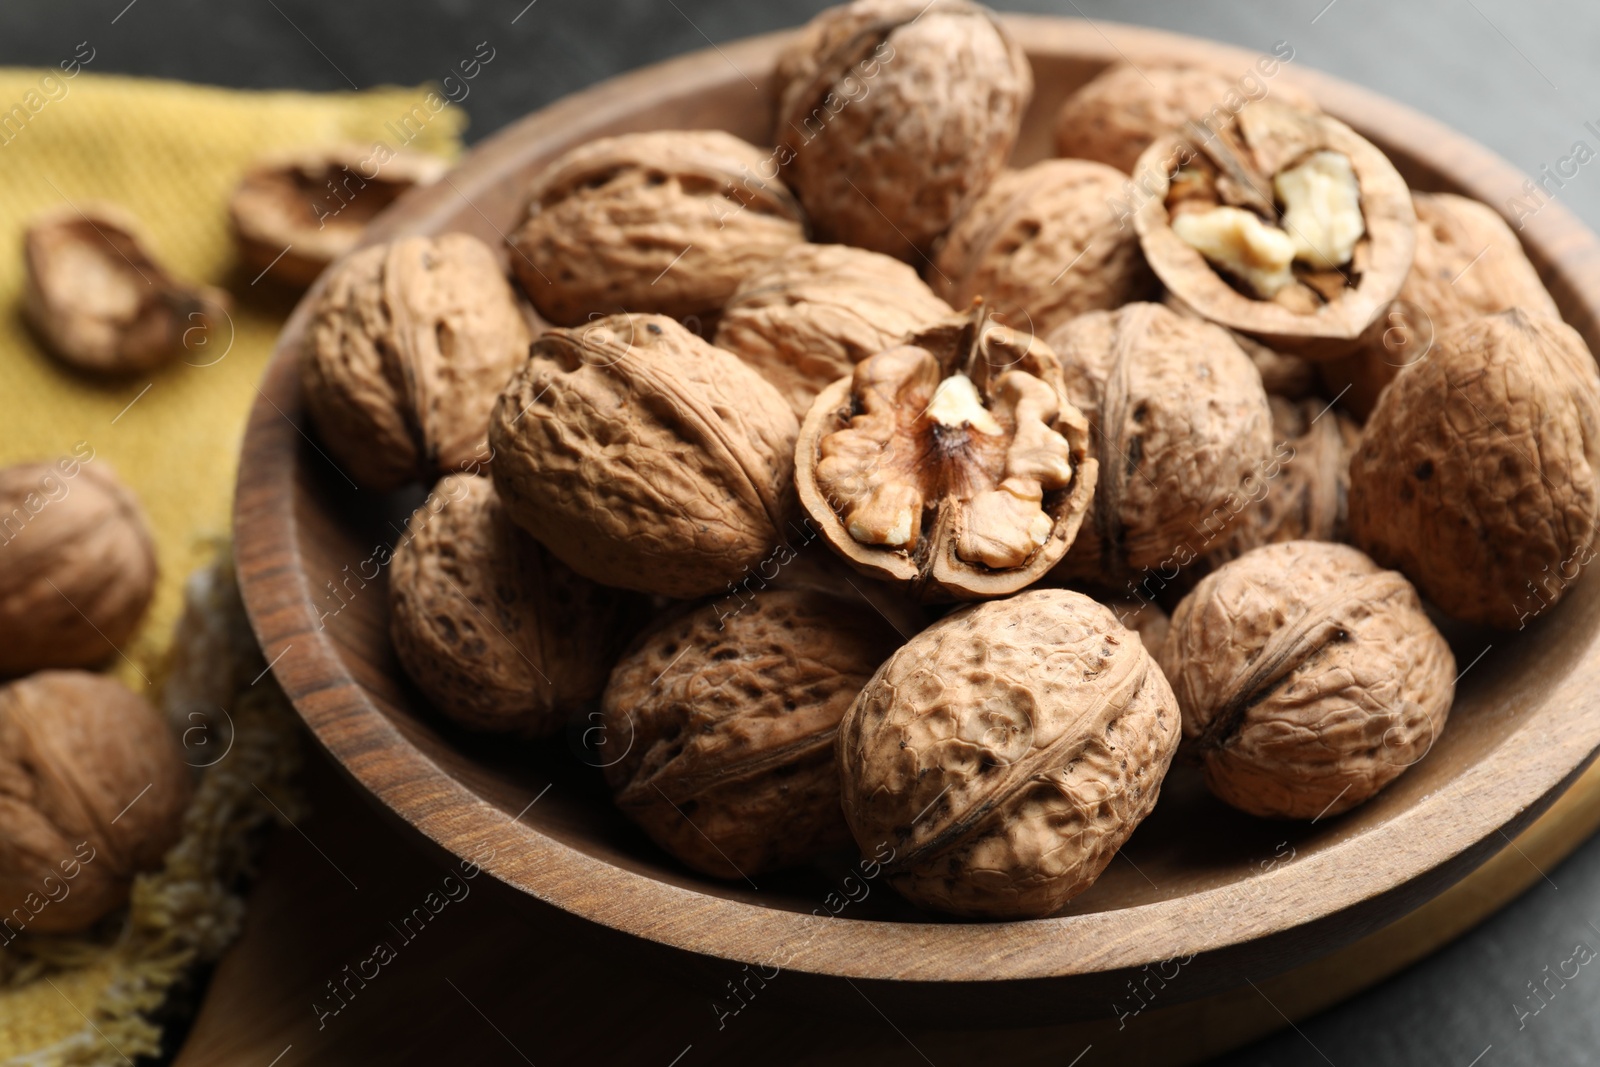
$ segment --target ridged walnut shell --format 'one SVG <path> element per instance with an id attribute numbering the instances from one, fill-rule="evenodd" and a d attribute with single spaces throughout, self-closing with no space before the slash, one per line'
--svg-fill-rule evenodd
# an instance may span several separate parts
<path id="1" fill-rule="evenodd" d="M 765 268 L 746 277 L 723 310 L 714 342 L 754 367 L 788 399 L 797 419 L 803 419 L 819 391 L 851 372 L 856 363 L 887 348 L 906 335 L 950 316 L 953 310 L 930 289 L 909 265 L 881 254 L 843 245 L 801 244 Z"/>
<path id="2" fill-rule="evenodd" d="M 1561 321 L 1512 309 L 1476 320 L 1438 335 L 1428 357 L 1407 367 L 1381 395 L 1351 464 L 1350 521 L 1352 540 L 1380 563 L 1403 571 L 1427 598 L 1458 619 L 1518 630 L 1561 598 L 1591 559 L 1600 511 L 1595 480 L 1600 467 L 1600 381 L 1593 358 L 1580 336 Z"/>
<path id="3" fill-rule="evenodd" d="M 799 204 L 777 176 L 773 153 L 719 130 L 671 130 L 626 134 L 581 144 L 549 164 L 531 184 L 524 222 L 511 234 L 511 269 L 539 312 L 557 325 L 576 326 L 590 319 L 625 312 L 654 312 L 680 318 L 717 312 L 742 279 L 806 239 Z"/>
<path id="4" fill-rule="evenodd" d="M 1343 813 L 1365 801 L 1428 753 L 1442 731 L 1452 703 L 1456 670 L 1452 651 L 1422 609 L 1415 589 L 1398 572 L 1383 570 L 1356 549 L 1343 545 L 1298 541 L 1257 548 L 1203 579 L 1175 610 L 1160 662 L 1181 708 L 1185 749 L 1200 761 L 1208 788 L 1224 802 L 1254 815 L 1310 820 Z"/>
<path id="5" fill-rule="evenodd" d="M 1032 92 L 1032 73 L 1025 55 L 987 8 L 960 0 L 861 0 L 825 11 L 803 28 L 777 61 L 778 103 L 774 137 L 783 174 L 806 208 L 819 240 L 845 242 L 919 264 L 938 238 L 1004 166 L 1019 135 L 1022 116 Z"/>
<path id="6" fill-rule="evenodd" d="M 526 355 L 531 333 L 492 251 L 475 237 L 450 232 L 436 238 L 410 237 L 360 250 L 333 269 L 316 303 L 299 365 L 310 418 L 335 462 L 362 488 L 389 489 L 442 472 L 477 469 L 489 461 L 484 428 L 498 393 Z"/>
<path id="7" fill-rule="evenodd" d="M 1178 708 L 1165 678 L 1137 637 L 1122 627 L 1109 610 L 1079 593 L 1052 589 L 962 608 L 909 641 L 877 671 L 845 716 L 838 742 L 845 814 L 859 848 L 871 855 L 892 848 L 887 877 L 900 893 L 919 906 L 963 916 L 1009 919 L 1047 916 L 1092 884 L 1153 806 L 1180 737 Z"/>
<path id="8" fill-rule="evenodd" d="M 602 701 L 606 738 L 628 743 L 627 755 L 605 769 L 618 806 L 660 845 L 690 867 L 720 877 L 739 878 L 807 862 L 824 853 L 849 846 L 851 838 L 841 810 L 835 743 L 839 722 L 867 679 L 901 642 L 893 627 L 860 604 L 805 591 L 775 589 L 763 592 L 735 614 L 725 615 L 712 603 L 663 625 L 616 667 Z"/>
<path id="9" fill-rule="evenodd" d="M 55 463 L 21 464 L 0 470 L 0 678 L 50 667 L 92 667 L 115 657 L 137 628 L 153 595 L 158 570 L 153 540 L 142 507 L 103 461 L 95 462 L 65 458 Z"/>
<path id="10" fill-rule="evenodd" d="M 1170 626 L 1170 617 L 1157 603 L 1135 596 L 1118 596 L 1097 597 L 1112 613 L 1123 627 L 1138 634 L 1146 650 L 1158 663 Z"/>
<path id="11" fill-rule="evenodd" d="M 623 641 L 629 605 L 626 596 L 577 576 L 507 518 L 488 478 L 460 474 L 444 477 L 410 519 L 405 538 L 394 553 L 390 573 L 390 632 L 399 660 L 409 676 L 440 711 L 469 729 L 538 737 L 559 731 L 569 711 L 598 696 Z"/>
<path id="12" fill-rule="evenodd" d="M 1154 296 L 1155 282 L 1140 249 L 1137 236 L 1112 206 L 1127 185 L 1127 175 L 1102 164 L 1083 160 L 1056 159 L 1000 174 L 950 230 L 927 274 L 936 291 L 954 306 L 963 307 L 981 297 L 995 317 L 1016 329 L 1045 335 L 1072 317 L 1091 310 L 1110 309 Z"/>
<path id="13" fill-rule="evenodd" d="M 510 516 L 576 572 L 603 584 L 683 599 L 720 593 L 759 563 L 779 540 L 792 507 L 795 417 L 779 392 L 736 356 L 706 343 L 664 315 L 622 315 L 576 330 L 552 329 L 535 341 L 529 359 L 501 396 L 490 423 L 494 481 Z"/>
<path id="14" fill-rule="evenodd" d="M 80 932 L 123 904 L 136 874 L 158 867 L 179 836 L 191 789 L 190 775 L 170 728 L 150 703 L 111 678 L 80 671 L 44 671 L 0 688 L 0 915 L 7 916 L 6 935 Z"/>

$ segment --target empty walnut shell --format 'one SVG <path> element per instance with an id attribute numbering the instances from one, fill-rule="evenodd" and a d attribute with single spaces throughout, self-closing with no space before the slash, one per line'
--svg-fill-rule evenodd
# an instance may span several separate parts
<path id="1" fill-rule="evenodd" d="M 90 667 L 112 659 L 133 634 L 151 601 L 157 576 L 156 553 L 147 520 L 135 497 L 102 461 L 92 463 L 73 459 L 0 468 L 0 575 L 0 677 L 51 667 Z"/>
<path id="2" fill-rule="evenodd" d="M 450 166 L 445 159 L 424 153 L 353 144 L 339 144 L 277 156 L 257 162 L 245 173 L 229 200 L 229 214 L 242 260 L 253 278 L 260 274 L 295 287 L 307 288 L 328 265 L 355 247 L 367 224 L 408 190 L 437 181 Z"/>
<path id="3" fill-rule="evenodd" d="M 1439 334 L 1428 357 L 1405 368 L 1382 393 L 1351 463 L 1350 522 L 1352 540 L 1381 564 L 1402 570 L 1426 597 L 1455 618 L 1516 630 L 1561 598 L 1591 558 L 1600 510 L 1594 478 L 1600 469 L 1600 377 L 1583 339 L 1564 322 L 1515 309 L 1478 319 Z"/>
<path id="4" fill-rule="evenodd" d="M 900 643 L 895 631 L 875 612 L 813 592 L 774 589 L 762 593 L 736 613 L 725 615 L 713 603 L 665 624 L 618 664 L 604 693 L 603 712 L 607 738 L 630 740 L 626 756 L 605 769 L 619 807 L 665 849 L 692 868 L 721 877 L 744 877 L 809 861 L 830 850 L 848 847 L 851 839 L 841 813 L 835 743 L 840 720 L 874 670 Z"/>
<path id="5" fill-rule="evenodd" d="M 907 334 L 945 319 L 953 312 L 906 264 L 885 255 L 842 245 L 801 244 L 745 279 L 723 310 L 716 333 L 716 345 L 740 356 L 786 395 L 797 418 L 803 419 L 819 391 L 852 371 L 856 363 L 887 348 Z"/>
<path id="6" fill-rule="evenodd" d="M 1079 313 L 1116 307 L 1153 296 L 1154 280 L 1140 250 L 1137 236 L 1112 209 L 1127 182 L 1126 175 L 1100 163 L 1060 158 L 1000 174 L 950 230 L 928 274 L 937 292 L 955 306 L 966 306 L 981 296 L 996 318 L 1017 329 L 1045 334 Z"/>
<path id="7" fill-rule="evenodd" d="M 89 203 L 56 208 L 32 219 L 23 237 L 26 284 L 23 309 L 29 322 L 53 355 L 79 369 L 98 373 L 123 374 L 154 369 L 188 352 L 202 354 L 204 345 L 224 346 L 216 339 L 228 317 L 229 297 L 221 290 L 180 281 L 151 256 L 149 239 L 134 216 L 110 203 Z"/>
<path id="8" fill-rule="evenodd" d="M 390 577 L 390 633 L 402 667 L 441 712 L 470 729 L 540 737 L 560 730 L 567 712 L 598 696 L 625 634 L 627 598 L 576 575 L 508 520 L 488 478 L 460 474 L 444 477 L 409 520 L 406 537 L 394 553 Z"/>
<path id="9" fill-rule="evenodd" d="M 917 263 L 978 193 L 1001 171 L 1018 137 L 1023 112 L 1032 93 L 1032 75 L 1026 56 L 987 8 L 960 0 L 860 0 L 824 11 L 801 31 L 778 60 L 775 141 L 783 174 L 805 207 L 820 240 L 845 242 Z"/>
<path id="10" fill-rule="evenodd" d="M 858 364 L 853 374 L 824 389 L 804 421 L 796 448 L 795 476 L 801 504 L 829 544 L 862 572 L 901 585 L 922 600 L 975 599 L 1006 595 L 1029 585 L 1050 570 L 1070 546 L 1093 496 L 1097 466 L 1087 457 L 1088 427 L 1081 413 L 1064 398 L 1059 361 L 1045 343 L 984 320 L 980 309 L 946 321 Z"/>
<path id="11" fill-rule="evenodd" d="M 996 918 L 1047 916 L 1092 884 L 1153 805 L 1179 740 L 1179 713 L 1168 684 L 1139 639 L 1121 626 L 1109 610 L 1079 593 L 1052 589 L 962 608 L 904 644 L 867 683 L 843 720 L 838 743 L 845 815 L 858 845 L 869 854 L 892 848 L 887 877 L 897 890 L 917 905 L 959 915 Z"/>
<path id="12" fill-rule="evenodd" d="M 731 353 L 713 347 L 662 315 L 619 315 L 578 330 L 552 329 L 534 343 L 529 360 L 503 393 L 490 422 L 494 482 L 512 518 L 578 573 L 604 584 L 685 599 L 720 593 L 760 562 L 778 541 L 792 506 L 795 417 L 777 390 Z"/>
<path id="13" fill-rule="evenodd" d="M 680 318 L 718 311 L 745 277 L 805 239 L 799 203 L 777 177 L 773 154 L 723 132 L 670 130 L 628 134 L 596 140 L 576 147 L 549 164 L 534 181 L 528 193 L 527 218 L 511 236 L 513 272 L 541 314 L 558 325 L 575 326 L 591 318 L 623 312 L 656 312 Z"/>
<path id="14" fill-rule="evenodd" d="M 525 357 L 531 332 L 491 250 L 475 237 L 452 233 L 435 238 L 411 237 L 364 249 L 338 264 L 316 302 L 299 368 L 310 416 L 334 461 L 363 488 L 388 489 L 444 471 L 478 469 L 489 460 L 484 436 L 489 412 L 500 390 Z"/>
<path id="15" fill-rule="evenodd" d="M 1381 569 L 1353 547 L 1299 540 L 1255 549 L 1206 577 L 1176 609 L 1160 661 L 1181 707 L 1185 749 L 1200 761 L 1208 787 L 1224 802 L 1254 815 L 1307 820 L 1342 813 L 1362 803 L 1427 754 L 1443 728 L 1452 703 L 1456 670 L 1452 651 L 1422 609 L 1415 590 L 1400 573 Z"/>
<path id="16" fill-rule="evenodd" d="M 83 931 L 126 901 L 135 874 L 158 867 L 165 853 L 178 839 L 192 786 L 175 737 L 150 703 L 110 678 L 79 671 L 45 671 L 0 688 L 0 915 L 5 915 L 5 940 L 22 933 L 65 933 Z"/>

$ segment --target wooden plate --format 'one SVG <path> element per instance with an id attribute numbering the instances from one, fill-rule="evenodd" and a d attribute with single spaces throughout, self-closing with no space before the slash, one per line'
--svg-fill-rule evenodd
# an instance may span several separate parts
<path id="1" fill-rule="evenodd" d="M 366 790 L 422 834 L 538 900 L 621 934 L 607 944 L 666 953 L 682 963 L 779 966 L 787 975 L 763 995 L 875 1007 L 895 1019 L 1001 1025 L 1108 1016 L 1133 977 L 1181 968 L 1173 1000 L 1237 986 L 1307 961 L 1392 922 L 1479 866 L 1563 792 L 1600 747 L 1600 585 L 1589 579 L 1520 634 L 1453 634 L 1463 676 L 1449 726 L 1424 760 L 1356 812 L 1306 825 L 1256 821 L 1220 806 L 1185 772 L 1170 777 L 1160 805 L 1094 887 L 1054 918 L 1009 924 L 955 923 L 912 911 L 881 883 L 844 880 L 850 864 L 746 882 L 716 882 L 677 866 L 609 808 L 597 773 L 581 764 L 573 740 L 525 746 L 462 735 L 437 719 L 405 681 L 388 647 L 383 562 L 409 509 L 421 498 L 357 492 L 308 437 L 293 364 L 308 321 L 304 301 L 287 325 L 246 431 L 236 509 L 237 562 L 251 618 L 277 677 L 320 742 Z M 767 36 L 672 61 L 607 82 L 535 114 L 483 144 L 443 183 L 411 195 L 380 219 L 370 239 L 460 229 L 498 245 L 518 213 L 523 182 L 558 151 L 603 134 L 655 128 L 721 127 L 758 143 L 767 140 L 766 78 L 782 36 Z M 1498 206 L 1517 193 L 1523 177 L 1482 148 L 1387 100 L 1289 63 L 1276 77 L 1299 85 L 1385 150 L 1416 189 L 1463 192 Z M 1039 17 L 1007 16 L 1033 60 L 1037 89 L 1017 157 L 1022 164 L 1048 154 L 1051 118 L 1063 97 L 1112 60 L 1200 59 L 1245 74 L 1258 57 L 1241 50 L 1153 31 Z M 1565 316 L 1595 348 L 1600 291 L 1600 243 L 1558 204 L 1544 207 L 1521 234 Z"/>

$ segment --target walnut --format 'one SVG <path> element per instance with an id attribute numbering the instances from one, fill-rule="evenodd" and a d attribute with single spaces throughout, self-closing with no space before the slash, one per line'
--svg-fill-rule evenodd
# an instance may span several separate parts
<path id="1" fill-rule="evenodd" d="M 1456 618 L 1508 629 L 1519 628 L 1561 598 L 1591 558 L 1600 510 L 1594 478 L 1600 469 L 1600 381 L 1593 358 L 1578 333 L 1558 320 L 1513 309 L 1460 325 L 1439 335 L 1428 358 L 1406 367 L 1381 395 L 1352 462 L 1349 506 L 1352 540 L 1380 563 L 1403 571 L 1428 599 Z"/>
<path id="2" fill-rule="evenodd" d="M 986 598 L 1014 593 L 1045 574 L 1070 546 L 1094 493 L 1096 467 L 1086 456 L 1088 428 L 1080 412 L 1064 399 L 1059 361 L 1043 342 L 983 320 L 981 308 L 909 337 L 905 343 L 863 360 L 851 375 L 824 390 L 805 419 L 796 449 L 796 479 L 801 504 L 830 545 L 862 572 L 902 585 L 923 600 Z"/>
<path id="3" fill-rule="evenodd" d="M 243 261 L 252 276 L 263 274 L 297 288 L 307 288 L 329 264 L 354 248 L 367 224 L 411 188 L 435 183 L 450 166 L 441 157 L 406 150 L 396 151 L 355 144 L 339 144 L 274 156 L 257 162 L 244 174 L 229 200 L 228 212 Z"/>
<path id="4" fill-rule="evenodd" d="M 1145 571 L 1184 566 L 1230 526 L 1273 459 L 1270 408 L 1255 367 L 1224 330 L 1156 304 L 1136 303 L 1115 311 L 1097 311 L 1075 318 L 1051 335 L 1050 344 L 1060 353 L 1068 398 L 1083 411 L 1091 424 L 1090 453 L 1100 461 L 1100 477 L 1091 514 L 1058 572 L 1064 577 L 1103 581 L 1121 580 Z"/>
<path id="5" fill-rule="evenodd" d="M 513 272 L 541 314 L 559 325 L 574 326 L 593 318 L 621 312 L 656 312 L 680 318 L 716 312 L 727 301 L 745 275 L 779 257 L 805 238 L 799 203 L 778 178 L 772 154 L 722 131 L 666 131 L 627 134 L 584 143 L 551 162 L 535 179 L 528 193 L 527 218 L 511 236 Z"/>
<path id="6" fill-rule="evenodd" d="M 745 279 L 721 313 L 715 344 L 740 356 L 777 387 L 789 401 L 797 419 L 803 419 L 819 391 L 850 372 L 856 363 L 891 346 L 905 335 L 949 317 L 953 310 L 933 293 L 911 267 L 886 255 L 846 246 L 802 244 Z"/>
<path id="7" fill-rule="evenodd" d="M 1033 330 L 1043 335 L 1079 313 L 1116 307 L 1154 295 L 1154 279 L 1141 253 L 1136 234 L 1117 215 L 1113 207 L 1128 178 L 1108 166 L 1087 161 L 1059 159 L 1000 174 L 950 230 L 929 272 L 936 291 L 955 306 L 965 306 L 980 296 L 998 319 L 1019 330 Z"/>
<path id="8" fill-rule="evenodd" d="M 1002 169 L 1019 135 L 1022 116 L 1032 92 L 1032 74 L 1025 55 L 987 8 L 958 0 L 858 0 L 823 12 L 807 25 L 779 58 L 777 73 L 776 160 L 807 210 L 820 240 L 845 242 L 910 261 L 921 261 L 935 241 Z"/>
<path id="9" fill-rule="evenodd" d="M 1158 662 L 1170 627 L 1169 615 L 1155 602 L 1130 595 L 1113 595 L 1097 598 L 1116 618 L 1123 627 L 1138 634 L 1147 652 Z"/>
<path id="10" fill-rule="evenodd" d="M 1295 540 L 1253 550 L 1206 577 L 1176 609 L 1160 661 L 1181 707 L 1185 749 L 1200 761 L 1209 789 L 1227 804 L 1259 816 L 1301 819 L 1340 814 L 1362 803 L 1427 754 L 1443 728 L 1451 706 L 1456 668 L 1450 648 L 1422 609 L 1415 589 L 1398 572 L 1383 570 L 1353 547 Z"/>
<path id="11" fill-rule="evenodd" d="M 599 695 L 624 637 L 630 599 L 576 575 L 508 520 L 488 478 L 459 474 L 444 477 L 410 519 L 405 539 L 394 553 L 390 578 L 391 636 L 402 667 L 441 712 L 470 729 L 540 737 L 560 730 L 566 713 Z"/>
<path id="12" fill-rule="evenodd" d="M 151 600 L 157 576 L 155 548 L 146 517 L 134 495 L 122 485 L 104 461 L 82 460 L 82 449 L 76 458 L 0 468 L 0 637 L 0 676 L 16 675 L 48 667 L 91 667 L 111 659 L 135 631 Z"/>
<path id="13" fill-rule="evenodd" d="M 73 367 L 96 373 L 125 374 L 151 370 L 208 343 L 229 317 L 230 298 L 221 290 L 180 281 L 152 257 L 149 240 L 137 218 L 112 203 L 84 203 L 50 210 L 31 219 L 23 238 L 26 284 L 22 310 L 50 352 Z"/>
<path id="14" fill-rule="evenodd" d="M 840 720 L 874 670 L 901 642 L 884 619 L 858 604 L 809 591 L 773 589 L 762 593 L 734 613 L 710 604 L 663 624 L 615 668 L 602 702 L 606 737 L 631 740 L 625 756 L 605 769 L 619 807 L 665 849 L 696 870 L 724 877 L 744 877 L 805 862 L 851 842 L 841 814 L 835 740 Z"/>
<path id="15" fill-rule="evenodd" d="M 1107 609 L 1079 593 L 1048 588 L 962 608 L 910 640 L 878 669 L 844 717 L 838 743 L 845 815 L 858 845 L 870 854 L 893 848 L 887 876 L 898 891 L 918 905 L 960 915 L 997 918 L 1048 916 L 1093 882 L 1153 805 L 1179 740 L 1179 714 L 1171 690 L 1150 655 Z"/>
<path id="16" fill-rule="evenodd" d="M 157 867 L 179 836 L 192 785 L 175 738 L 152 704 L 112 679 L 81 671 L 44 671 L 0 688 L 0 924 L 8 941 L 19 933 L 67 933 L 85 930 L 126 901 L 135 874 Z"/>
<path id="17" fill-rule="evenodd" d="M 1256 340 L 1234 331 L 1229 331 L 1230 336 L 1251 359 L 1261 376 L 1264 389 L 1268 395 L 1299 400 L 1315 391 L 1319 377 L 1318 368 L 1329 364 L 1316 364 L 1301 357 L 1279 352 Z"/>
<path id="18" fill-rule="evenodd" d="M 678 598 L 716 594 L 738 580 L 776 545 L 792 506 L 795 419 L 782 395 L 736 356 L 707 344 L 672 320 L 658 315 L 618 315 L 577 330 L 553 329 L 534 342 L 530 359 L 504 391 L 490 421 L 494 481 L 511 517 L 577 573 L 609 585 Z"/>
<path id="19" fill-rule="evenodd" d="M 497 395 L 526 354 L 531 332 L 490 248 L 469 235 L 452 233 L 435 238 L 411 237 L 363 249 L 337 265 L 316 301 L 299 369 L 310 416 L 333 459 L 363 488 L 388 489 L 444 471 L 479 468 L 488 461 L 484 428 Z"/>

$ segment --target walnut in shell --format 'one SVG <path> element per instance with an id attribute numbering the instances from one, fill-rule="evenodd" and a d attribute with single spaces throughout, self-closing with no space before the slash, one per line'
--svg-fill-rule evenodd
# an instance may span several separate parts
<path id="1" fill-rule="evenodd" d="M 1224 802 L 1254 815 L 1307 820 L 1342 813 L 1362 803 L 1427 754 L 1443 729 L 1452 703 L 1456 670 L 1452 651 L 1422 609 L 1415 588 L 1398 572 L 1383 570 L 1353 547 L 1295 540 L 1253 550 L 1204 578 L 1176 609 L 1160 661 L 1181 708 L 1186 750 L 1200 761 L 1208 787 Z"/>
<path id="2" fill-rule="evenodd" d="M 825 389 L 807 415 L 797 443 L 795 476 L 801 505 L 836 552 L 864 573 L 901 585 L 922 600 L 975 599 L 1008 595 L 1047 574 L 1072 543 L 1095 490 L 1096 466 L 1088 457 L 1088 425 L 1062 391 L 1060 362 L 1044 342 L 984 320 L 981 307 L 954 317 L 858 364 L 852 374 Z"/>
<path id="3" fill-rule="evenodd" d="M 530 187 L 525 219 L 510 237 L 512 270 L 537 309 L 549 320 L 565 327 L 619 312 L 655 312 L 680 318 L 719 310 L 745 276 L 780 256 L 805 239 L 799 203 L 778 178 L 771 153 L 723 132 L 670 130 L 627 134 L 581 144 L 547 165 Z"/>
<path id="4" fill-rule="evenodd" d="M 779 58 L 776 81 L 778 102 L 774 139 L 783 174 L 804 205 L 820 240 L 845 242 L 918 263 L 961 212 L 1002 169 L 1019 134 L 1022 116 L 1033 89 L 1028 59 L 987 8 L 960 0 L 858 0 L 823 12 L 807 25 Z"/>
<path id="5" fill-rule="evenodd" d="M 819 391 L 852 371 L 856 363 L 887 348 L 906 335 L 950 316 L 953 311 L 904 263 L 881 254 L 843 245 L 801 244 L 745 279 L 723 310 L 716 333 L 716 346 L 732 351 L 756 369 L 788 399 L 797 419 L 803 419 Z"/>
<path id="6" fill-rule="evenodd" d="M 151 256 L 149 239 L 137 219 L 112 203 L 88 203 L 49 210 L 30 221 L 22 242 L 26 276 L 23 309 L 30 324 L 53 354 L 74 367 L 95 373 L 124 374 L 154 369 L 188 352 L 202 354 L 206 345 L 224 346 L 217 338 L 228 318 L 229 298 L 222 290 L 181 281 Z"/>
<path id="7" fill-rule="evenodd" d="M 399 660 L 409 676 L 440 711 L 469 729 L 536 737 L 558 732 L 569 711 L 598 696 L 624 637 L 630 598 L 578 576 L 508 520 L 488 478 L 457 474 L 444 478 L 409 520 L 406 538 L 394 553 L 390 578 L 390 632 Z"/>
<path id="8" fill-rule="evenodd" d="M 1352 540 L 1381 564 L 1401 569 L 1427 598 L 1458 619 L 1518 630 L 1562 597 L 1592 557 L 1599 509 L 1595 479 L 1600 466 L 1600 377 L 1582 337 L 1561 321 L 1515 309 L 1471 321 L 1439 335 L 1428 357 L 1405 368 L 1381 395 L 1352 461 L 1349 508 Z"/>
<path id="9" fill-rule="evenodd" d="M 1113 614 L 1121 626 L 1138 634 L 1145 648 L 1153 658 L 1159 661 L 1170 625 L 1170 617 L 1156 602 L 1131 595 L 1105 597 L 1100 600 Z"/>
<path id="10" fill-rule="evenodd" d="M 851 842 L 840 807 L 835 741 L 841 718 L 871 674 L 900 643 L 897 634 L 882 617 L 858 604 L 806 590 L 772 589 L 729 616 L 712 603 L 662 625 L 616 666 L 602 702 L 606 737 L 628 741 L 627 755 L 605 769 L 619 807 L 660 845 L 690 867 L 720 877 L 744 877 L 801 863 Z"/>
<path id="11" fill-rule="evenodd" d="M 299 365 L 310 416 L 334 461 L 363 488 L 389 489 L 445 471 L 478 469 L 490 459 L 484 440 L 488 415 L 500 390 L 525 357 L 531 333 L 492 251 L 475 237 L 453 233 L 435 237 L 410 237 L 366 248 L 339 263 L 318 297 Z"/>
<path id="12" fill-rule="evenodd" d="M 1091 884 L 1154 805 L 1180 736 L 1178 709 L 1167 682 L 1137 637 L 1122 627 L 1108 609 L 1078 593 L 1050 588 L 963 608 L 941 620 L 902 646 L 869 681 L 843 720 L 838 743 L 845 815 L 858 845 L 869 854 L 893 848 L 887 876 L 898 891 L 918 905 L 959 915 L 1013 919 L 1049 915 Z"/>
<path id="13" fill-rule="evenodd" d="M 673 320 L 660 315 L 618 315 L 577 330 L 550 329 L 535 342 L 526 365 L 505 389 L 490 421 L 494 481 L 510 516 L 576 572 L 604 584 L 680 599 L 720 593 L 768 555 L 792 509 L 795 418 L 782 394 L 736 356 L 699 339 Z"/>
<path id="14" fill-rule="evenodd" d="M 90 667 L 112 659 L 135 631 L 153 595 L 157 574 L 156 553 L 146 517 L 136 499 L 103 461 L 96 462 L 67 457 L 55 463 L 23 464 L 0 469 L 0 627 L 0 678 L 50 667 Z"/>
<path id="15" fill-rule="evenodd" d="M 150 703 L 112 679 L 81 671 L 44 671 L 0 688 L 0 912 L 6 941 L 20 933 L 62 933 L 82 931 L 125 902 L 135 874 L 158 866 L 168 848 L 176 842 L 192 787 L 173 733 Z"/>

